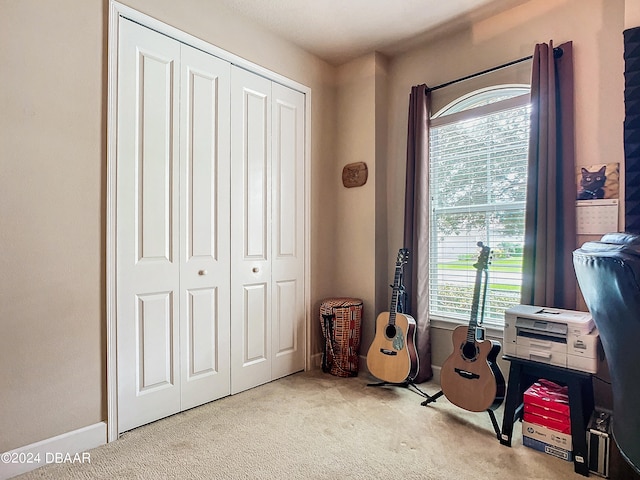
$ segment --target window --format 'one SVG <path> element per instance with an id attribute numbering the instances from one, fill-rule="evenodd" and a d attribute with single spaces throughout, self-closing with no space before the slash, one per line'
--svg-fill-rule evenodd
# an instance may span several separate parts
<path id="1" fill-rule="evenodd" d="M 481 241 L 492 249 L 492 257 L 488 277 L 484 319 L 486 325 L 503 326 L 505 309 L 520 302 L 529 130 L 530 116 L 529 87 L 509 85 L 479 90 L 454 101 L 432 117 L 430 131 L 430 240 L 429 307 L 431 316 L 468 321 L 477 272 L 474 266 L 478 257 L 477 241 Z"/>

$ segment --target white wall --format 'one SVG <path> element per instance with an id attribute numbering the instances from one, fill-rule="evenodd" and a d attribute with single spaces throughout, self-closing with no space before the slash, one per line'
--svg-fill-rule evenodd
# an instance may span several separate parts
<path id="1" fill-rule="evenodd" d="M 388 310 L 389 283 L 393 281 L 393 265 L 386 266 L 387 250 L 386 213 L 387 209 L 386 184 L 387 76 L 388 59 L 379 53 L 370 53 L 340 66 L 337 71 L 336 136 L 336 157 L 328 183 L 323 183 L 323 189 L 334 213 L 329 223 L 324 226 L 331 234 L 333 242 L 332 259 L 324 268 L 325 274 L 331 279 L 327 296 L 348 296 L 362 299 L 364 303 L 361 338 L 361 354 L 365 356 L 374 336 L 375 318 L 380 311 Z M 348 188 L 343 186 L 341 177 L 344 166 L 356 162 L 366 162 L 368 170 L 368 180 L 364 186 Z"/>
<path id="2" fill-rule="evenodd" d="M 640 26 L 640 3 L 636 0 L 625 0 L 625 18 L 624 27 L 625 29 L 634 28 Z"/>

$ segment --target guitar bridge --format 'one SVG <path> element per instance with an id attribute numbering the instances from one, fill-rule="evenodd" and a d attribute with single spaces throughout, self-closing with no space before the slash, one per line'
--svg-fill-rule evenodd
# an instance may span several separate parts
<path id="1" fill-rule="evenodd" d="M 459 375 L 464 378 L 469 379 L 479 379 L 480 377 L 478 374 L 457 368 L 453 370 Z"/>
<path id="2" fill-rule="evenodd" d="M 382 354 L 387 355 L 393 356 L 397 355 L 397 352 L 398 351 L 381 348 L 380 351 Z"/>

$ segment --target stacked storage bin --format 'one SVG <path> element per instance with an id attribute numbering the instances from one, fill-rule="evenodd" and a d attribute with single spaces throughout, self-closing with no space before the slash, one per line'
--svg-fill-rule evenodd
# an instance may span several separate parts
<path id="1" fill-rule="evenodd" d="M 544 379 L 540 379 L 524 392 L 524 411 L 522 428 L 523 440 L 524 445 L 572 462 L 572 447 L 570 413 L 568 388 Z"/>

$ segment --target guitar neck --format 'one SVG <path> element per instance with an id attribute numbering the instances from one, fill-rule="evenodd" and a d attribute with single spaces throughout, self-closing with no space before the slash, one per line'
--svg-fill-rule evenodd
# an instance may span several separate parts
<path id="1" fill-rule="evenodd" d="M 477 322 L 479 306 L 480 293 L 481 289 L 482 275 L 483 272 L 480 268 L 476 273 L 476 278 L 471 308 L 470 320 L 468 328 L 467 339 L 468 342 L 474 342 L 476 337 Z"/>
<path id="2" fill-rule="evenodd" d="M 478 262 L 474 266 L 476 269 L 476 275 L 473 298 L 471 308 L 470 320 L 467 333 L 467 342 L 471 343 L 475 342 L 478 323 L 478 314 L 483 272 L 486 274 L 489 259 L 490 249 L 479 242 L 479 246 L 481 247 L 481 252 L 478 258 Z M 486 295 L 486 283 L 485 285 L 485 297 Z M 484 309 L 484 299 L 483 301 L 483 311 Z"/>
<path id="3" fill-rule="evenodd" d="M 389 314 L 389 324 L 394 325 L 396 317 L 398 301 L 400 290 L 400 283 L 402 272 L 402 265 L 398 264 L 397 263 L 395 271 L 393 288 Z"/>

